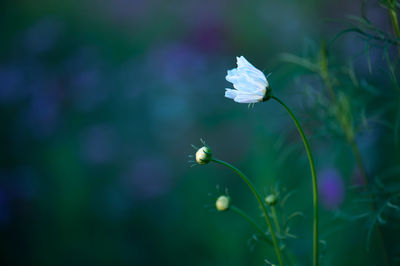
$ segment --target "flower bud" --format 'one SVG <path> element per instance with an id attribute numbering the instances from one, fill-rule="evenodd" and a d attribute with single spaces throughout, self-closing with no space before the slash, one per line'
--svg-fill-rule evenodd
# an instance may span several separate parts
<path id="1" fill-rule="evenodd" d="M 225 211 L 229 209 L 230 203 L 230 198 L 224 195 L 223 195 L 219 197 L 218 198 L 216 201 L 216 209 L 219 211 Z"/>
<path id="2" fill-rule="evenodd" d="M 211 149 L 207 146 L 202 146 L 196 153 L 196 160 L 198 164 L 205 164 L 209 163 L 212 159 L 212 153 Z"/>
<path id="3" fill-rule="evenodd" d="M 272 194 L 268 195 L 265 199 L 265 201 L 269 206 L 273 206 L 277 203 L 278 199 L 276 195 Z"/>

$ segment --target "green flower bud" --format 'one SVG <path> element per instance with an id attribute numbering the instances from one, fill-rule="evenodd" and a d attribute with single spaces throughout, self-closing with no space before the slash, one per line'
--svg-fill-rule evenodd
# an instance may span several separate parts
<path id="1" fill-rule="evenodd" d="M 216 201 L 216 209 L 219 211 L 225 211 L 229 209 L 230 203 L 230 198 L 224 195 L 223 195 L 219 197 L 218 198 Z"/>
<path id="2" fill-rule="evenodd" d="M 272 194 L 268 195 L 265 199 L 265 201 L 269 206 L 273 206 L 277 203 L 278 199 L 276 195 Z"/>
<path id="3" fill-rule="evenodd" d="M 212 153 L 211 149 L 207 146 L 204 146 L 197 150 L 195 157 L 196 157 L 196 162 L 199 164 L 205 164 L 209 163 L 212 159 Z"/>

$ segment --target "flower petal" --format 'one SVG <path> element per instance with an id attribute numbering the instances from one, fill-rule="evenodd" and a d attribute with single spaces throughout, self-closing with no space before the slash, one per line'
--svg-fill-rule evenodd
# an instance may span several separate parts
<path id="1" fill-rule="evenodd" d="M 241 57 L 236 57 L 237 61 L 237 64 L 239 68 L 242 67 L 248 67 L 255 68 L 251 63 L 247 61 L 247 59 L 243 56 L 239 56 Z"/>
<path id="2" fill-rule="evenodd" d="M 258 86 L 252 83 L 247 81 L 242 81 L 244 82 L 238 82 L 233 85 L 235 89 L 241 92 L 262 96 L 264 95 L 266 90 L 265 87 L 266 86 Z"/>
<path id="3" fill-rule="evenodd" d="M 237 95 L 234 99 L 235 102 L 242 103 L 255 103 L 260 102 L 262 101 L 262 97 L 254 95 L 248 95 L 244 94 L 242 95 Z"/>
<path id="4" fill-rule="evenodd" d="M 233 84 L 236 89 L 248 92 L 256 93 L 259 91 L 264 91 L 266 87 L 266 83 L 260 80 L 253 79 L 249 78 L 245 75 L 241 75 L 243 76 L 240 76 L 234 84 Z"/>
<path id="5" fill-rule="evenodd" d="M 254 92 L 258 91 L 263 90 L 268 86 L 268 83 L 262 79 L 257 77 L 252 73 L 242 72 L 244 71 L 239 71 L 236 69 L 232 69 L 234 70 L 229 70 L 227 76 L 226 75 L 226 80 L 232 83 L 236 89 L 241 90 L 248 92 Z"/>
<path id="6" fill-rule="evenodd" d="M 262 71 L 261 71 L 255 67 L 244 58 L 246 57 L 241 56 L 236 58 L 238 59 L 237 60 L 238 70 L 243 68 L 248 70 L 249 71 L 250 71 L 257 75 L 257 76 L 265 81 L 266 81 L 265 75 L 264 75 Z"/>
<path id="7" fill-rule="evenodd" d="M 228 82 L 235 83 L 239 77 L 238 72 L 239 71 L 235 68 L 236 69 L 228 70 L 227 73 L 226 79 Z"/>
<path id="8" fill-rule="evenodd" d="M 231 89 L 226 88 L 225 95 L 225 97 L 232 99 L 234 99 L 237 95 L 237 90 Z"/>

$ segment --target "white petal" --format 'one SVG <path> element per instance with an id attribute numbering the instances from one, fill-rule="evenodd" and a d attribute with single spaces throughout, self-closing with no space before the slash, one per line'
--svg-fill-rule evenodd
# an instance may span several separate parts
<path id="1" fill-rule="evenodd" d="M 257 72 L 252 69 L 248 68 L 249 67 L 245 67 L 243 68 L 239 68 L 237 72 L 237 75 L 245 75 L 250 78 L 253 79 L 259 80 L 261 82 L 265 84 L 266 82 L 266 78 L 264 74 L 260 71 Z"/>
<path id="2" fill-rule="evenodd" d="M 234 99 L 237 95 L 237 90 L 230 89 L 226 88 L 225 95 L 225 97 L 232 99 Z"/>
<path id="3" fill-rule="evenodd" d="M 250 94 L 262 96 L 265 94 L 265 86 L 259 86 L 254 84 L 254 83 L 244 80 L 245 81 L 241 81 L 234 84 L 234 88 L 241 92 L 244 92 Z"/>
<path id="4" fill-rule="evenodd" d="M 233 70 L 228 70 L 227 73 L 226 80 L 232 83 L 237 82 L 235 81 L 239 78 L 238 71 L 237 69 L 231 69 Z"/>
<path id="5" fill-rule="evenodd" d="M 265 89 L 267 85 L 266 82 L 263 81 L 259 79 L 253 79 L 248 77 L 248 76 L 244 74 L 240 76 L 234 84 L 234 86 L 236 89 L 245 91 L 250 92 L 256 92 L 260 90 L 264 90 Z"/>
<path id="6" fill-rule="evenodd" d="M 236 89 L 232 89 L 226 88 L 225 95 L 225 97 L 233 99 L 234 98 L 239 95 L 239 96 L 243 96 L 243 95 L 251 97 L 253 96 L 256 97 L 261 97 L 261 95 L 255 94 L 251 92 L 247 92 L 238 90 Z"/>
<path id="7" fill-rule="evenodd" d="M 255 67 L 250 63 L 242 56 L 241 57 L 237 57 L 237 60 L 238 70 L 242 68 L 244 68 L 248 71 L 252 72 L 260 78 L 266 81 L 265 75 L 264 75 L 262 71 L 261 71 Z"/>
<path id="8" fill-rule="evenodd" d="M 264 95 L 258 95 L 251 93 L 249 93 L 241 91 L 236 91 L 236 97 L 233 99 L 237 102 L 244 103 L 254 103 L 262 101 Z"/>
<path id="9" fill-rule="evenodd" d="M 236 57 L 237 61 L 237 64 L 239 68 L 242 67 L 246 67 L 246 66 L 248 67 L 255 68 L 252 64 L 248 62 L 246 58 L 243 56 L 239 56 L 241 57 Z"/>
<path id="10" fill-rule="evenodd" d="M 235 100 L 233 101 L 240 103 L 255 103 L 260 102 L 262 101 L 262 97 L 254 95 L 239 95 L 233 99 Z"/>
<path id="11" fill-rule="evenodd" d="M 226 77 L 226 80 L 234 84 L 234 87 L 239 90 L 242 90 L 248 92 L 255 92 L 260 90 L 264 90 L 268 85 L 268 83 L 264 80 L 258 77 L 253 73 L 247 72 L 243 70 L 231 69 L 233 70 L 228 70 L 228 73 Z"/>

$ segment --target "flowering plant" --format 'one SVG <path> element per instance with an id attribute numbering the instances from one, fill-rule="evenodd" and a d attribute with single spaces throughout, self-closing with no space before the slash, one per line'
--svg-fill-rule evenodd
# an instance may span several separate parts
<path id="1" fill-rule="evenodd" d="M 269 84 L 264 74 L 250 63 L 242 56 L 237 57 L 237 69 L 228 70 L 226 80 L 232 83 L 235 89 L 226 89 L 225 97 L 230 98 L 239 103 L 247 103 L 252 104 L 265 101 L 271 98 L 275 100 L 283 106 L 288 112 L 295 124 L 303 141 L 309 161 L 311 171 L 313 192 L 314 221 L 313 228 L 313 257 L 314 265 L 318 265 L 318 189 L 315 168 L 309 145 L 302 128 L 296 117 L 286 104 L 283 103 L 279 98 L 272 96 Z M 204 146 L 197 150 L 195 157 L 198 164 L 206 164 L 211 161 L 221 164 L 230 168 L 238 174 L 250 188 L 257 200 L 263 212 L 269 231 L 271 237 L 271 241 L 274 247 L 279 264 L 283 266 L 283 261 L 277 237 L 265 205 L 256 189 L 247 176 L 234 166 L 226 162 L 212 157 L 212 153 L 209 147 L 203 142 Z M 273 213 L 275 213 L 274 207 L 276 200 L 275 195 L 271 195 L 266 198 L 266 203 L 270 206 Z M 223 202 L 225 206 L 229 204 L 228 198 L 220 198 L 216 205 L 218 210 L 226 210 L 228 207 L 221 208 Z M 276 230 L 280 227 L 275 220 Z"/>

